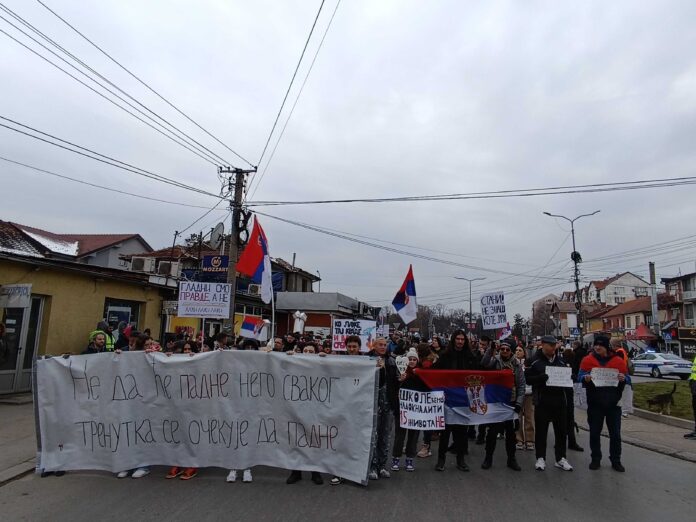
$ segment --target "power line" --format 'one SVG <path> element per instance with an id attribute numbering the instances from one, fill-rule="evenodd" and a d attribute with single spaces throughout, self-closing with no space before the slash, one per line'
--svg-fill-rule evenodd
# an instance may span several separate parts
<path id="1" fill-rule="evenodd" d="M 60 66 L 8 33 L 4 30 L 0 29 L 1 32 L 20 45 L 76 81 L 96 94 L 159 133 L 198 156 L 205 161 L 218 167 L 218 163 L 205 154 L 203 154 L 182 141 L 179 140 L 177 135 L 173 133 L 157 122 L 166 132 L 156 127 L 78 78 Z M 50 49 L 20 29 L 0 14 L 0 18 L 74 69 L 135 110 L 151 120 L 156 121 L 144 113 L 115 93 L 101 84 Z M 168 134 L 169 131 L 172 135 Z"/>
<path id="2" fill-rule="evenodd" d="M 114 58 L 108 53 L 81 32 L 66 20 L 40 0 L 36 1 L 55 16 L 109 59 L 168 105 L 221 145 L 240 159 L 249 165 L 253 167 L 251 163 L 238 153 L 190 117 L 157 91 Z"/>
<path id="3" fill-rule="evenodd" d="M 59 50 L 86 69 L 113 87 L 141 107 L 179 133 L 177 134 L 166 128 L 131 104 L 77 68 L 66 62 L 82 74 L 145 116 L 155 123 L 173 134 L 212 159 L 224 163 L 229 163 L 229 161 L 213 152 L 177 127 L 132 96 L 59 44 L 26 20 L 1 3 L 0 8 L 19 22 Z M 44 46 L 12 24 L 10 24 L 18 30 L 46 49 L 53 52 Z M 0 17 L 7 22 L 6 18 Z M 53 54 L 60 58 L 57 54 Z"/>
<path id="4" fill-rule="evenodd" d="M 5 124 L 0 123 L 0 126 L 40 141 L 97 161 L 131 172 L 135 174 L 187 190 L 214 197 L 219 199 L 220 196 L 196 187 L 191 186 L 138 167 L 132 165 L 70 142 L 15 121 L 0 115 L 0 119 L 10 122 L 16 125 L 48 137 L 61 143 L 55 142 Z M 62 142 L 67 145 L 61 145 Z"/>
<path id="5" fill-rule="evenodd" d="M 262 161 L 267 149 L 274 131 L 277 125 L 278 121 L 287 99 L 300 66 L 310 40 L 324 4 L 324 0 L 322 0 L 312 26 L 303 48 L 302 52 L 295 69 L 289 85 L 282 102 L 262 152 L 257 165 L 260 165 Z"/>
<path id="6" fill-rule="evenodd" d="M 313 68 L 331 25 L 342 0 L 338 0 L 333 12 L 326 27 L 322 37 L 316 50 L 314 56 L 302 83 L 289 114 L 286 120 L 269 158 L 265 165 L 262 173 L 250 197 L 253 197 L 258 189 L 274 157 L 279 144 L 283 136 L 300 98 L 303 92 L 305 86 Z M 250 183 L 250 188 L 254 177 L 252 174 L 252 179 Z"/>
<path id="7" fill-rule="evenodd" d="M 199 222 L 207 216 L 212 212 L 217 209 L 218 206 L 227 199 L 220 199 L 217 203 L 192 223 L 182 230 L 176 232 L 177 235 L 180 235 L 192 228 L 195 224 Z"/>
<path id="8" fill-rule="evenodd" d="M 331 204 L 360 203 L 418 202 L 425 201 L 469 200 L 540 196 L 547 195 L 557 195 L 583 193 L 610 192 L 617 191 L 667 187 L 696 184 L 696 176 L 673 178 L 594 184 L 539 188 L 467 193 L 420 196 L 342 199 L 326 200 L 288 201 L 271 201 L 247 202 L 248 207 L 272 206 Z"/>
<path id="9" fill-rule="evenodd" d="M 85 185 L 95 188 L 130 196 L 151 201 L 192 208 L 209 208 L 208 206 L 196 205 L 180 202 L 160 199 L 129 192 L 114 188 L 96 184 L 54 172 L 4 157 L 0 155 L 0 160 L 30 169 L 42 173 L 66 180 Z"/>
<path id="10" fill-rule="evenodd" d="M 518 274 L 510 272 L 488 268 L 464 264 L 406 251 L 367 241 L 348 236 L 348 235 L 338 233 L 313 225 L 298 222 L 275 216 L 257 211 L 255 211 L 256 214 L 299 227 L 364 245 L 404 255 L 448 265 L 486 272 L 515 276 L 524 276 L 525 274 Z M 554 279 L 565 280 L 565 278 L 549 278 Z M 545 277 L 543 279 L 550 279 Z"/>

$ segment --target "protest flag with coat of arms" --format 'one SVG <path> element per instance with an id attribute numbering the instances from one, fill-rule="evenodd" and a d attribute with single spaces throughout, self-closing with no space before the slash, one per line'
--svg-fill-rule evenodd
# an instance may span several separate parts
<path id="1" fill-rule="evenodd" d="M 273 290 L 272 285 L 271 263 L 270 259 L 267 238 L 255 215 L 251 235 L 247 244 L 237 264 L 236 269 L 239 273 L 248 277 L 256 284 L 261 285 L 261 298 L 263 302 L 267 304 L 271 302 Z"/>
<path id="2" fill-rule="evenodd" d="M 511 405 L 512 393 L 514 385 L 514 376 L 511 370 L 489 371 L 447 370 L 427 370 L 417 369 L 416 374 L 431 390 L 436 391 L 442 390 L 445 394 L 445 424 L 473 425 L 495 423 L 516 419 L 518 417 Z"/>
<path id="3" fill-rule="evenodd" d="M 242 324 L 240 330 L 240 335 L 247 338 L 258 339 L 261 332 L 266 323 L 261 317 L 244 316 Z"/>
<path id="4" fill-rule="evenodd" d="M 407 325 L 416 319 L 418 310 L 416 298 L 416 291 L 412 268 L 411 264 L 405 279 L 401 287 L 394 298 L 392 304 L 400 317 L 404 322 Z"/>

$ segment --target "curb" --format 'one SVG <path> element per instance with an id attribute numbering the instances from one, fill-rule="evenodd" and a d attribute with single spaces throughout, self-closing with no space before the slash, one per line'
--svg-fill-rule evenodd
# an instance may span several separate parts
<path id="1" fill-rule="evenodd" d="M 688 420 L 666 415 L 662 415 L 654 412 L 637 408 L 634 407 L 633 415 L 644 419 L 669 425 L 688 430 L 693 427 L 693 421 Z"/>
<path id="2" fill-rule="evenodd" d="M 658 453 L 689 462 L 696 463 L 696 445 L 694 452 L 684 452 L 676 451 L 670 447 L 652 443 L 630 437 L 627 437 L 622 434 L 621 438 L 623 443 Z M 578 428 L 589 433 L 589 428 L 582 425 L 578 425 Z M 601 436 L 608 439 L 609 438 L 608 434 L 602 433 Z"/>
<path id="3" fill-rule="evenodd" d="M 1 487 L 14 480 L 18 479 L 35 471 L 36 466 L 34 456 L 32 458 L 19 464 L 15 465 L 0 472 L 0 487 Z"/>

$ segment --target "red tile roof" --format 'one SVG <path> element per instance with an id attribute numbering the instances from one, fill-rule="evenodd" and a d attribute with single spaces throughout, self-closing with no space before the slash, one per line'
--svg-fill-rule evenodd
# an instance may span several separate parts
<path id="1" fill-rule="evenodd" d="M 613 317 L 640 312 L 651 312 L 651 301 L 650 297 L 643 297 L 637 299 L 631 300 L 616 306 L 612 309 L 601 316 L 603 317 Z"/>
<path id="2" fill-rule="evenodd" d="M 133 238 L 139 239 L 143 244 L 149 247 L 148 243 L 138 234 L 60 234 L 16 223 L 11 223 L 17 228 L 26 232 L 42 235 L 52 240 L 78 244 L 78 257 L 86 255 L 109 247 Z"/>

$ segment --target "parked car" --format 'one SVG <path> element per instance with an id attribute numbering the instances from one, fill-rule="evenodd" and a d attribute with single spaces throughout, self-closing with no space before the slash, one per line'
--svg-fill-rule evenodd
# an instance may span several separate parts
<path id="1" fill-rule="evenodd" d="M 670 353 L 647 352 L 636 356 L 634 360 L 634 370 L 635 374 L 649 374 L 655 378 L 660 378 L 667 375 L 677 375 L 683 380 L 687 380 L 691 372 L 691 362 L 681 358 L 674 354 Z"/>

